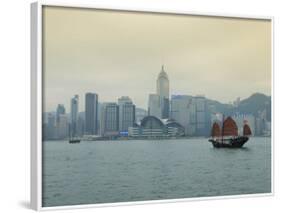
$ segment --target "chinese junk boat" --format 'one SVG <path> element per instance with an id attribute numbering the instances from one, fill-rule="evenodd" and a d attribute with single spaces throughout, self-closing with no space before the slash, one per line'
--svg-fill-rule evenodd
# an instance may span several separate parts
<path id="1" fill-rule="evenodd" d="M 224 120 L 223 118 L 222 126 L 221 129 L 219 123 L 215 122 L 212 127 L 211 134 L 212 138 L 208 139 L 210 140 L 208 141 L 212 143 L 214 147 L 219 148 L 241 148 L 249 139 L 249 137 L 252 133 L 250 128 L 246 121 L 245 123 L 244 121 L 243 131 L 243 135 L 238 135 L 238 128 L 235 121 L 230 117 L 228 117 Z"/>

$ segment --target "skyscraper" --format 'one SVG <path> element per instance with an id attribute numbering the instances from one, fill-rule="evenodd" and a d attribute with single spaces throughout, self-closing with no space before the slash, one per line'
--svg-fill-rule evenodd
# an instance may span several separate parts
<path id="1" fill-rule="evenodd" d="M 167 73 L 164 71 L 164 67 L 162 64 L 162 68 L 161 71 L 158 76 L 157 81 L 157 93 L 160 97 L 164 97 L 169 99 L 169 81 Z"/>
<path id="2" fill-rule="evenodd" d="M 78 116 L 79 108 L 78 110 L 79 101 L 79 97 L 80 96 L 76 95 L 71 99 L 71 120 L 70 125 L 71 123 L 71 128 L 70 132 L 71 136 L 76 136 L 77 134 L 77 128 Z"/>
<path id="3" fill-rule="evenodd" d="M 187 128 L 189 128 L 191 124 L 191 118 L 190 116 L 191 112 L 190 107 L 192 99 L 192 97 L 191 96 L 183 95 L 172 95 L 171 100 L 171 113 L 170 117 L 182 125 L 185 129 L 185 134 L 190 135 L 191 131 Z"/>
<path id="4" fill-rule="evenodd" d="M 98 134 L 98 95 L 94 93 L 86 93 L 85 98 L 85 130 L 86 134 L 94 135 Z"/>
<path id="5" fill-rule="evenodd" d="M 104 103 L 102 107 L 101 120 L 101 135 L 106 136 L 115 136 L 119 135 L 119 106 L 115 103 Z"/>
<path id="6" fill-rule="evenodd" d="M 59 139 L 63 139 L 68 137 L 69 126 L 68 125 L 68 119 L 66 114 L 60 114 L 59 117 L 59 122 L 57 124 L 57 134 Z"/>
<path id="7" fill-rule="evenodd" d="M 126 96 L 122 96 L 122 97 L 118 99 L 119 113 L 119 131 L 122 132 L 128 132 L 128 128 L 133 126 L 133 125 L 135 122 L 135 106 L 130 98 Z"/>
<path id="8" fill-rule="evenodd" d="M 207 118 L 207 104 L 205 96 L 199 95 L 193 98 L 193 102 L 195 103 L 196 115 L 196 134 L 200 136 L 204 136 L 209 134 L 209 130 L 208 128 L 210 125 Z"/>
<path id="9" fill-rule="evenodd" d="M 194 100 L 194 98 L 192 98 L 192 100 L 188 107 L 189 109 L 189 123 L 187 131 L 188 136 L 189 135 L 195 135 L 196 131 L 196 104 Z"/>
<path id="10" fill-rule="evenodd" d="M 65 109 L 64 105 L 60 104 L 58 104 L 56 111 L 56 122 L 57 126 L 59 123 L 60 115 L 64 115 L 65 113 Z"/>
<path id="11" fill-rule="evenodd" d="M 47 139 L 55 139 L 56 137 L 56 130 L 55 121 L 56 123 L 55 113 L 48 113 L 48 117 L 47 130 Z"/>
<path id="12" fill-rule="evenodd" d="M 162 111 L 160 101 L 160 96 L 156 94 L 149 94 L 148 112 L 148 115 L 158 117 L 156 118 L 161 118 L 162 116 Z"/>
<path id="13" fill-rule="evenodd" d="M 78 115 L 77 126 L 77 130 L 76 135 L 80 137 L 82 137 L 84 135 L 85 131 L 85 112 L 79 112 Z"/>
<path id="14" fill-rule="evenodd" d="M 160 98 L 161 114 L 161 118 L 168 118 L 169 116 L 169 81 L 167 73 L 164 71 L 164 67 L 162 64 L 162 68 L 161 71 L 158 76 L 157 81 L 157 89 L 156 89 L 157 94 Z"/>

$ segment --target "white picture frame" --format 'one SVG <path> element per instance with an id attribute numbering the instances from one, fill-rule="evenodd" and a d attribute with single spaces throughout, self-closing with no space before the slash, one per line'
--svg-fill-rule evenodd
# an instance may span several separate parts
<path id="1" fill-rule="evenodd" d="M 179 202 L 202 200 L 209 200 L 231 198 L 256 197 L 265 196 L 270 196 L 274 195 L 274 136 L 274 93 L 273 89 L 274 67 L 273 68 L 274 52 L 273 44 L 274 40 L 274 17 L 266 16 L 253 16 L 229 14 L 205 13 L 191 11 L 165 10 L 161 9 L 157 10 L 149 8 L 120 7 L 97 4 L 82 4 L 77 1 L 77 3 L 72 3 L 52 1 L 39 1 L 31 4 L 31 113 L 31 191 L 31 208 L 38 211 L 45 210 L 65 209 L 88 208 L 106 206 L 132 205 L 156 203 Z M 78 205 L 51 207 L 43 207 L 42 204 L 42 125 L 41 127 L 42 121 L 42 10 L 43 6 L 75 7 L 79 8 L 100 9 L 120 11 L 144 12 L 157 13 L 179 14 L 184 15 L 191 15 L 210 16 L 236 18 L 259 19 L 271 20 L 272 38 L 272 54 L 271 87 L 272 95 L 272 124 L 271 128 L 272 134 L 271 145 L 272 143 L 271 166 L 272 166 L 271 173 L 271 193 L 242 195 L 219 196 L 213 197 L 205 197 L 164 200 L 142 201 L 117 203 L 95 204 Z"/>

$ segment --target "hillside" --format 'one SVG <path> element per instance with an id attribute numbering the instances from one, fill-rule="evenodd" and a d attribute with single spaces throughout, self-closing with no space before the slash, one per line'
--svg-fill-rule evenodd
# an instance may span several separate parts
<path id="1" fill-rule="evenodd" d="M 259 93 L 252 94 L 249 98 L 242 100 L 236 110 L 242 113 L 251 113 L 257 116 L 258 112 L 263 110 L 266 109 L 267 111 L 267 116 L 268 120 L 272 120 L 270 119 L 271 109 L 271 96 L 267 96 L 263 94 Z"/>
<path id="2" fill-rule="evenodd" d="M 212 105 L 215 107 L 216 111 L 221 112 L 227 115 L 230 115 L 237 112 L 247 114 L 252 114 L 256 116 L 257 116 L 259 111 L 264 111 L 262 110 L 267 109 L 267 114 L 266 116 L 269 121 L 271 120 L 271 96 L 267 96 L 263 94 L 259 93 L 254 93 L 254 94 L 247 98 L 242 100 L 238 106 L 236 107 L 230 104 L 224 104 L 217 101 L 208 99 L 208 101 L 207 99 L 208 105 Z"/>

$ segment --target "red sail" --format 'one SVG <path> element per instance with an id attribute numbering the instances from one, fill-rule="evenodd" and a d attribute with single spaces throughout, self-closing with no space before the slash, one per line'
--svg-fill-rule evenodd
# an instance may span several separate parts
<path id="1" fill-rule="evenodd" d="M 243 135 L 246 136 L 252 135 L 252 133 L 250 128 L 248 124 L 245 124 L 243 128 Z"/>
<path id="2" fill-rule="evenodd" d="M 211 136 L 214 137 L 220 137 L 221 135 L 220 127 L 218 123 L 215 122 L 212 127 L 212 129 Z"/>
<path id="3" fill-rule="evenodd" d="M 223 134 L 222 132 L 223 136 L 238 136 L 238 128 L 235 122 L 231 117 L 227 117 L 227 118 L 223 123 L 223 130 L 222 128 Z"/>

